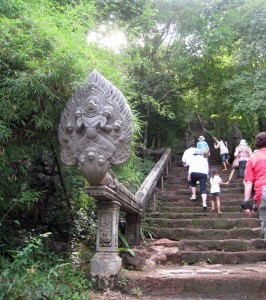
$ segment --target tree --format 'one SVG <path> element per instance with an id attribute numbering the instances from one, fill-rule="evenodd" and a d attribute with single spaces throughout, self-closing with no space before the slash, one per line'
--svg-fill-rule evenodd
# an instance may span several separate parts
<path id="1" fill-rule="evenodd" d="M 61 113 L 67 101 L 77 86 L 84 81 L 90 71 L 95 68 L 110 80 L 118 87 L 124 87 L 123 78 L 123 65 L 116 54 L 94 45 L 87 45 L 86 40 L 86 32 L 94 26 L 97 13 L 94 2 L 83 1 L 77 2 L 44 0 L 40 1 L 30 0 L 2 0 L 0 10 L 1 17 L 0 22 L 1 35 L 0 60 L 1 67 L 0 84 L 0 96 L 1 100 L 0 111 L 0 144 L 0 163 L 1 167 L 0 182 L 0 193 L 2 216 L 0 220 L 5 220 L 9 211 L 27 210 L 32 205 L 40 202 L 46 205 L 48 196 L 52 192 L 49 184 L 42 185 L 40 177 L 47 172 L 45 163 L 50 162 L 49 170 L 55 175 L 57 169 L 53 165 L 53 154 L 51 147 L 55 147 L 55 154 L 58 148 L 57 129 Z M 69 193 L 74 195 L 76 200 L 80 195 L 78 187 L 81 180 L 72 178 L 69 169 L 65 174 L 65 179 Z M 57 193 L 57 202 L 64 201 L 65 197 L 62 187 L 58 182 Z"/>

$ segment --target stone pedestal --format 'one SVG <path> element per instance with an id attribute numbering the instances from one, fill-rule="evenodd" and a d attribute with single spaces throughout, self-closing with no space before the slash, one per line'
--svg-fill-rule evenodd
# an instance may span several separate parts
<path id="1" fill-rule="evenodd" d="M 126 217 L 126 238 L 130 246 L 140 245 L 140 239 L 141 241 L 140 234 L 140 229 L 141 219 L 140 215 L 132 214 L 127 214 Z"/>
<path id="2" fill-rule="evenodd" d="M 118 254 L 118 236 L 119 214 L 120 204 L 118 201 L 110 200 L 110 199 L 105 201 L 103 200 L 97 201 L 97 228 L 96 251 L 96 255 L 92 258 L 91 263 L 91 276 L 102 276 L 107 277 L 114 276 L 118 274 L 120 270 L 122 265 L 122 261 Z"/>
<path id="3" fill-rule="evenodd" d="M 91 263 L 91 275 L 94 276 L 102 276 L 106 277 L 115 276 L 120 272 L 122 265 L 122 260 L 117 253 L 99 252 L 92 258 Z"/>

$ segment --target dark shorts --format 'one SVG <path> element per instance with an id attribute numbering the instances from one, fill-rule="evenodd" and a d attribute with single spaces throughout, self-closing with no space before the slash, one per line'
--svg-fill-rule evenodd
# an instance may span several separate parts
<path id="1" fill-rule="evenodd" d="M 240 178 L 244 178 L 245 172 L 247 161 L 239 161 L 238 177 Z"/>
<path id="2" fill-rule="evenodd" d="M 196 183 L 198 180 L 200 183 L 200 190 L 201 194 L 207 194 L 206 188 L 207 180 L 207 174 L 196 172 L 192 172 L 191 175 L 191 187 L 196 187 L 197 184 Z"/>
<path id="3" fill-rule="evenodd" d="M 221 154 L 220 157 L 221 157 L 221 161 L 224 162 L 228 159 L 228 154 Z"/>
<path id="4" fill-rule="evenodd" d="M 220 192 L 216 192 L 214 193 L 210 193 L 210 196 L 213 197 L 220 196 Z"/>

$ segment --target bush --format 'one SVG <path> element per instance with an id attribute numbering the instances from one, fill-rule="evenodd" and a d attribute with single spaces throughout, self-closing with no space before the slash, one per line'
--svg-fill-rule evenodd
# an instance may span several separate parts
<path id="1" fill-rule="evenodd" d="M 54 255 L 45 248 L 42 240 L 49 237 L 50 233 L 46 233 L 38 236 L 32 237 L 26 240 L 23 248 L 9 251 L 10 257 L 2 255 L 0 262 L 1 275 L 0 276 L 0 298 L 16 299 L 20 298 L 25 299 L 88 299 L 88 290 L 92 287 L 91 283 L 87 280 L 83 272 L 72 266 L 71 262 L 67 262 L 59 257 Z"/>

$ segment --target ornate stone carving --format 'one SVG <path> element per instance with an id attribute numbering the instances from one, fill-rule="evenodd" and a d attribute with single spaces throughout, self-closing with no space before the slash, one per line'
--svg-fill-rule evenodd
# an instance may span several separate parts
<path id="1" fill-rule="evenodd" d="M 100 247 L 111 247 L 112 245 L 112 215 L 109 211 L 108 213 L 105 213 L 100 216 L 100 243 L 99 241 Z"/>
<path id="2" fill-rule="evenodd" d="M 118 90 L 98 72 L 94 70 L 89 75 L 83 86 L 75 92 L 67 103 L 65 108 L 61 116 L 61 120 L 59 126 L 59 139 L 61 146 L 61 160 L 68 165 L 78 165 L 84 176 L 88 180 L 90 184 L 95 185 L 109 184 L 113 183 L 114 176 L 109 172 L 111 164 L 117 165 L 125 162 L 130 157 L 130 146 L 132 135 L 132 118 L 131 111 L 122 93 Z"/>
<path id="3" fill-rule="evenodd" d="M 126 238 L 130 246 L 131 245 L 139 245 L 140 243 L 140 229 L 141 217 L 140 215 L 132 214 L 127 214 L 126 217 Z"/>

